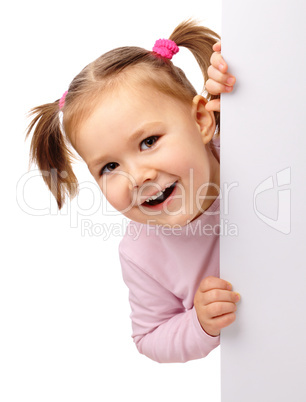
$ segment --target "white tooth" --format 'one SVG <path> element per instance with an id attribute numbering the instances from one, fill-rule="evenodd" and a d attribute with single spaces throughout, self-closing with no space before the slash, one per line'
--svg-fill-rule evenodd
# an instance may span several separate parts
<path id="1" fill-rule="evenodd" d="M 145 201 L 149 201 L 157 199 L 158 197 L 162 195 L 165 190 L 164 188 L 164 190 L 159 192 L 155 195 L 151 197 L 150 197 Z"/>
<path id="2" fill-rule="evenodd" d="M 161 191 L 155 195 L 154 198 L 155 199 L 162 195 L 164 191 Z"/>
<path id="3" fill-rule="evenodd" d="M 155 195 L 151 197 L 151 200 L 154 200 L 163 194 L 163 192 L 161 191 L 159 192 Z"/>

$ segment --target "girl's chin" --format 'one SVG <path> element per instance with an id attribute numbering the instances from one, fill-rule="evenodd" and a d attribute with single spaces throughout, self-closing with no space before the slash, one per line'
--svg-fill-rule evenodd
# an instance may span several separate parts
<path id="1" fill-rule="evenodd" d="M 146 216 L 146 218 L 141 220 L 140 224 L 141 223 L 147 224 L 150 225 L 155 225 L 164 226 L 170 228 L 176 228 L 185 226 L 191 222 L 193 220 L 197 218 L 197 215 L 196 217 L 192 215 L 176 213 L 172 213 L 170 214 L 168 213 L 167 215 L 161 214 L 163 215 L 156 215 Z"/>

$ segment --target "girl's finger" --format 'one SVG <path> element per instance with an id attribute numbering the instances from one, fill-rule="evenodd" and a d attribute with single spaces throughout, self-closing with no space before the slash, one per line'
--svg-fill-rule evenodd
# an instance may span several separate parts
<path id="1" fill-rule="evenodd" d="M 203 293 L 201 301 L 204 306 L 208 306 L 209 304 L 228 303 L 233 304 L 239 302 L 240 298 L 240 297 L 239 293 L 231 291 L 220 289 L 213 289 L 211 290 Z"/>
<path id="2" fill-rule="evenodd" d="M 221 93 L 225 93 L 230 92 L 233 90 L 233 86 L 229 86 L 222 84 L 219 83 L 211 79 L 209 79 L 206 81 L 205 88 L 207 91 L 208 92 L 213 95 L 218 95 Z"/>
<path id="3" fill-rule="evenodd" d="M 221 303 L 214 303 L 207 306 L 207 313 L 209 317 L 214 318 L 222 316 L 226 314 L 234 313 L 237 309 L 237 306 L 233 303 L 223 302 L 219 302 Z"/>
<path id="4" fill-rule="evenodd" d="M 216 43 L 215 43 L 212 48 L 214 48 L 212 49 L 216 52 L 220 52 L 221 50 L 221 41 L 220 41 Z"/>
<path id="5" fill-rule="evenodd" d="M 235 321 L 236 317 L 235 311 L 234 312 L 223 315 L 222 315 L 212 319 L 212 323 L 214 327 L 219 329 L 220 330 L 230 325 Z"/>
<path id="6" fill-rule="evenodd" d="M 232 86 L 234 85 L 236 80 L 235 77 L 227 73 L 224 74 L 217 69 L 211 65 L 210 65 L 207 72 L 208 72 L 208 74 L 209 78 L 219 83 L 221 83 L 228 86 Z"/>
<path id="7" fill-rule="evenodd" d="M 205 110 L 216 112 L 214 111 L 219 112 L 220 112 L 220 99 L 213 99 L 215 100 L 208 101 L 205 107 L 207 109 Z"/>
<path id="8" fill-rule="evenodd" d="M 211 65 L 212 65 L 217 69 L 223 73 L 227 72 L 228 67 L 222 56 L 219 52 L 214 52 L 211 57 L 210 60 Z"/>
<path id="9" fill-rule="evenodd" d="M 220 278 L 212 276 L 210 276 L 203 279 L 200 284 L 199 289 L 201 292 L 205 292 L 210 290 L 215 289 L 232 290 L 232 285 L 228 282 Z"/>

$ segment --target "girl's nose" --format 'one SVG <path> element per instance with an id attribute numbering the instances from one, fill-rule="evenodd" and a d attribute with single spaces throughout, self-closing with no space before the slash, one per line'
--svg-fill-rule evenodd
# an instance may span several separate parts
<path id="1" fill-rule="evenodd" d="M 132 171 L 130 171 L 131 178 L 130 183 L 130 190 L 134 190 L 132 189 L 141 187 L 145 182 L 153 181 L 157 178 L 157 173 L 156 169 L 152 168 L 146 168 L 142 167 L 144 168 L 137 168 Z"/>

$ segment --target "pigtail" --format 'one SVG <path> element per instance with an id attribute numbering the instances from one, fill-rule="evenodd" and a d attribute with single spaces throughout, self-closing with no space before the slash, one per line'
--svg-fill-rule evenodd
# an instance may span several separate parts
<path id="1" fill-rule="evenodd" d="M 76 195 L 77 189 L 77 181 L 71 166 L 72 154 L 62 133 L 59 117 L 59 101 L 56 102 L 42 105 L 35 108 L 30 111 L 30 116 L 34 116 L 28 128 L 26 136 L 27 138 L 33 130 L 33 135 L 30 148 L 30 161 L 35 163 L 38 167 L 46 184 L 56 199 L 59 210 L 63 206 L 66 195 L 69 195 L 71 198 Z"/>
<path id="2" fill-rule="evenodd" d="M 204 85 L 203 89 L 205 88 L 205 84 L 208 79 L 208 75 L 207 71 L 210 64 L 210 59 L 213 53 L 212 46 L 221 38 L 218 34 L 206 27 L 199 25 L 194 20 L 187 20 L 178 25 L 171 35 L 169 39 L 175 42 L 179 47 L 181 46 L 190 50 L 194 56 L 202 72 L 204 80 Z M 219 126 L 220 117 L 220 113 L 215 112 L 216 125 Z M 208 94 L 208 100 L 216 99 L 220 97 L 219 95 L 214 95 Z"/>
<path id="3" fill-rule="evenodd" d="M 197 23 L 191 20 L 187 20 L 178 25 L 171 35 L 169 39 L 173 40 L 178 46 L 183 46 L 190 50 L 196 59 L 201 69 L 205 82 L 208 78 L 207 71 L 210 64 L 210 59 L 213 52 L 212 47 L 220 38 L 220 36 L 210 29 L 200 25 L 197 25 Z"/>

